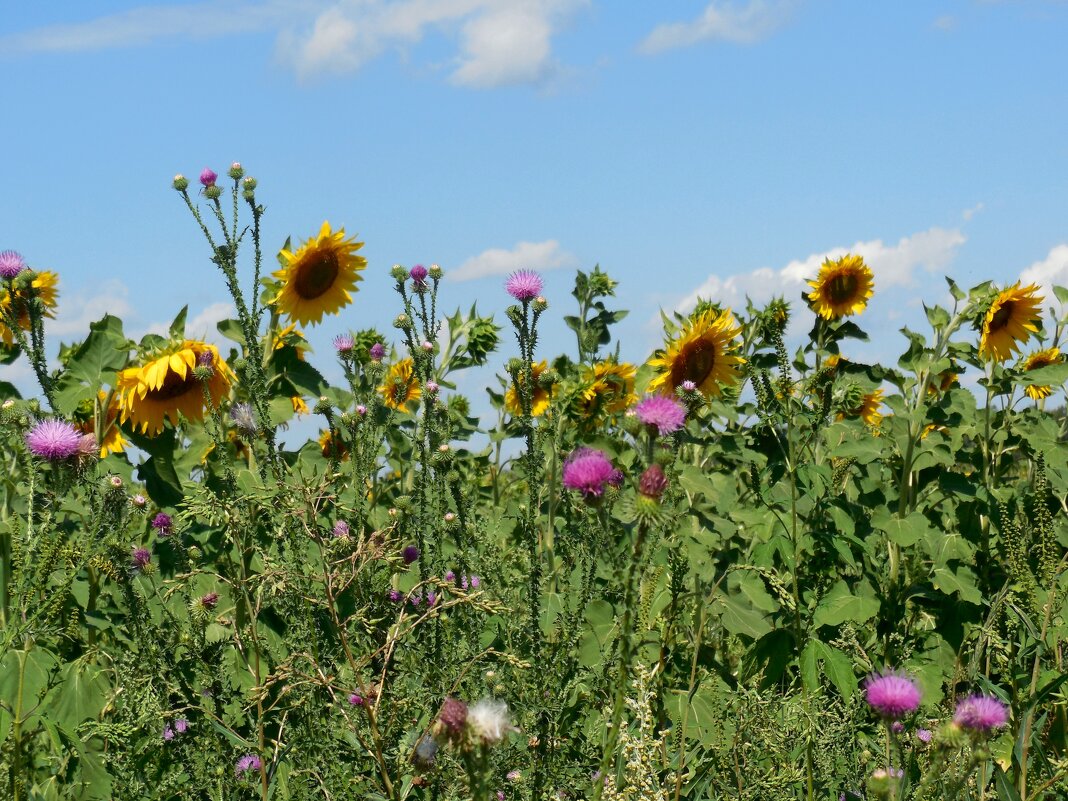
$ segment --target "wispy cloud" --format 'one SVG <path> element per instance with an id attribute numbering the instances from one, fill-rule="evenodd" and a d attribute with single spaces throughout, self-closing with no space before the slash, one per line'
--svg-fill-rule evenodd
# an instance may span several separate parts
<path id="1" fill-rule="evenodd" d="M 967 240 L 960 229 L 933 228 L 902 238 L 896 245 L 886 245 L 881 239 L 858 242 L 851 247 L 837 247 L 790 262 L 780 269 L 764 268 L 723 277 L 711 275 L 676 306 L 677 311 L 688 312 L 694 308 L 699 298 L 711 299 L 731 306 L 743 305 L 747 296 L 757 302 L 766 302 L 776 295 L 791 295 L 807 286 L 806 281 L 815 277 L 822 263 L 829 258 L 838 258 L 848 253 L 860 254 L 873 270 L 877 289 L 910 285 L 917 269 L 933 272 L 944 270 L 951 264 L 959 247 Z"/>
<path id="2" fill-rule="evenodd" d="M 477 88 L 540 82 L 553 75 L 558 66 L 552 53 L 552 39 L 569 16 L 588 0 L 400 0 L 392 3 L 381 0 L 339 0 L 318 14 L 309 28 L 283 30 L 278 43 L 278 56 L 303 77 L 326 72 L 351 73 L 390 49 L 417 45 L 431 32 L 458 39 L 458 53 L 449 62 L 451 83 Z"/>
<path id="3" fill-rule="evenodd" d="M 446 274 L 452 281 L 463 281 L 495 275 L 505 275 L 520 269 L 546 271 L 571 266 L 577 263 L 577 259 L 571 254 L 563 250 L 555 239 L 537 243 L 522 241 L 509 250 L 503 249 L 489 249 L 467 260 L 454 271 L 450 271 Z"/>
<path id="4" fill-rule="evenodd" d="M 187 317 L 185 328 L 185 334 L 188 338 L 197 339 L 218 345 L 223 345 L 227 340 L 218 332 L 217 325 L 222 320 L 236 318 L 237 314 L 234 305 L 229 302 L 216 302 L 208 306 L 192 317 Z M 162 335 L 167 335 L 171 321 L 154 323 L 149 326 L 145 333 L 152 333 Z"/>
<path id="5" fill-rule="evenodd" d="M 752 0 L 742 3 L 729 2 L 729 0 L 713 0 L 706 7 L 700 16 L 688 22 L 665 23 L 657 26 L 639 45 L 639 51 L 648 54 L 655 54 L 667 50 L 691 46 L 704 41 L 723 41 L 740 44 L 751 44 L 765 39 L 788 22 L 793 3 L 788 0 Z"/>
<path id="6" fill-rule="evenodd" d="M 51 25 L 0 37 L 0 53 L 53 52 L 73 52 L 148 45 L 165 39 L 210 39 L 274 29 L 299 15 L 308 13 L 319 4 L 305 0 L 268 0 L 264 2 L 252 2 L 237 0 L 214 0 L 209 2 L 136 7 L 125 11 L 76 23 Z"/>
<path id="7" fill-rule="evenodd" d="M 276 32 L 275 57 L 303 78 L 324 74 L 351 74 L 388 51 L 416 46 L 434 32 L 454 41 L 456 53 L 443 64 L 452 83 L 473 88 L 544 82 L 560 70 L 552 49 L 553 38 L 576 10 L 588 4 L 589 0 L 260 0 L 215 0 L 208 2 L 138 7 L 76 23 L 53 25 L 0 36 L 0 55 L 39 52 L 74 52 L 149 45 L 163 40 L 198 40 L 264 32 Z"/>
<path id="8" fill-rule="evenodd" d="M 71 337 L 76 342 L 88 336 L 90 323 L 98 321 L 108 314 L 123 318 L 130 316 L 133 310 L 128 300 L 129 291 L 127 286 L 118 280 L 110 280 L 93 288 L 92 292 L 81 289 L 66 293 L 61 291 L 55 319 L 46 322 L 45 330 L 48 337 L 64 338 Z"/>

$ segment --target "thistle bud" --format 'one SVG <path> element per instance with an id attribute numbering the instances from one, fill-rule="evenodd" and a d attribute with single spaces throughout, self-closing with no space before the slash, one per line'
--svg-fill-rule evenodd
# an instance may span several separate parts
<path id="1" fill-rule="evenodd" d="M 316 414 L 325 415 L 329 415 L 332 411 L 332 406 L 328 398 L 321 396 L 316 403 L 313 410 Z"/>
<path id="2" fill-rule="evenodd" d="M 254 191 L 258 184 L 257 179 L 251 176 L 244 177 L 243 186 L 245 191 L 250 193 Z"/>
<path id="3" fill-rule="evenodd" d="M 235 161 L 231 165 L 228 171 L 228 175 L 234 180 L 238 180 L 245 174 L 241 164 Z"/>
<path id="4" fill-rule="evenodd" d="M 189 183 L 188 179 L 183 174 L 178 174 L 174 176 L 172 184 L 173 188 L 182 193 L 188 189 Z"/>
<path id="5" fill-rule="evenodd" d="M 505 366 L 508 373 L 514 376 L 519 374 L 523 368 L 523 361 L 516 357 L 511 357 Z"/>
<path id="6" fill-rule="evenodd" d="M 213 184 L 204 188 L 204 196 L 211 200 L 216 200 L 221 197 L 222 189 L 218 186 Z"/>
<path id="7" fill-rule="evenodd" d="M 639 479 L 639 491 L 643 496 L 654 499 L 659 499 L 668 487 L 668 481 L 662 468 L 657 464 L 652 464 L 642 474 Z"/>
<path id="8" fill-rule="evenodd" d="M 410 318 L 406 314 L 402 313 L 397 315 L 393 322 L 394 327 L 403 330 L 407 329 L 410 325 Z"/>
<path id="9" fill-rule="evenodd" d="M 537 313 L 543 313 L 548 307 L 547 299 L 539 295 L 533 300 L 532 305 L 533 310 Z"/>
<path id="10" fill-rule="evenodd" d="M 443 277 L 443 272 L 439 265 L 433 263 L 428 269 L 428 274 L 431 279 L 435 280 L 439 280 Z"/>
<path id="11" fill-rule="evenodd" d="M 398 264 L 394 264 L 390 271 L 391 276 L 399 283 L 404 283 L 408 277 L 408 271 Z"/>

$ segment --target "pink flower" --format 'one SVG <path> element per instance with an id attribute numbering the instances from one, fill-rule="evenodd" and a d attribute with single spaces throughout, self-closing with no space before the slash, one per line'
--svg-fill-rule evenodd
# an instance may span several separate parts
<path id="1" fill-rule="evenodd" d="M 217 174 L 209 168 L 206 168 L 201 172 L 199 180 L 204 187 L 214 186 L 217 180 L 218 176 Z"/>
<path id="2" fill-rule="evenodd" d="M 657 464 L 653 464 L 644 471 L 639 479 L 639 492 L 644 496 L 655 499 L 659 499 L 667 489 L 668 485 L 668 481 L 661 467 Z"/>
<path id="3" fill-rule="evenodd" d="M 22 256 L 17 252 L 10 250 L 5 250 L 0 253 L 0 278 L 11 279 L 17 276 L 26 266 Z"/>
<path id="4" fill-rule="evenodd" d="M 52 461 L 60 461 L 79 453 L 81 444 L 82 436 L 71 423 L 59 419 L 47 419 L 38 422 L 26 435 L 25 441 L 30 451 L 36 456 Z"/>
<path id="5" fill-rule="evenodd" d="M 542 278 L 536 272 L 529 270 L 521 270 L 511 274 L 506 283 L 506 291 L 515 299 L 522 302 L 527 302 L 536 298 L 541 293 L 543 286 Z"/>
<path id="6" fill-rule="evenodd" d="M 656 428 L 658 433 L 663 436 L 673 433 L 682 427 L 686 418 L 686 409 L 681 403 L 668 396 L 654 395 L 644 399 L 635 406 L 634 411 L 638 419 L 645 425 Z"/>
<path id="7" fill-rule="evenodd" d="M 964 728 L 983 733 L 1006 726 L 1009 719 L 1008 707 L 996 697 L 979 694 L 967 697 L 959 702 L 954 717 L 954 722 Z"/>
<path id="8" fill-rule="evenodd" d="M 902 673 L 889 671 L 869 677 L 865 684 L 867 703 L 886 719 L 899 719 L 919 709 L 921 698 L 920 691 L 914 680 Z"/>
<path id="9" fill-rule="evenodd" d="M 617 472 L 606 454 L 599 450 L 582 447 L 575 450 L 564 463 L 562 473 L 564 487 L 581 492 L 586 499 L 602 497 L 606 485 L 612 482 L 616 477 Z"/>

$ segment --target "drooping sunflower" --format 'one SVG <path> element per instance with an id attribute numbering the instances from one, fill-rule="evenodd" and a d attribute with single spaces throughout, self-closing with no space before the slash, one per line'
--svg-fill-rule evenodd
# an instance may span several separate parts
<path id="1" fill-rule="evenodd" d="M 531 408 L 531 416 L 537 417 L 543 414 L 548 410 L 551 399 L 551 389 L 542 386 L 540 379 L 541 375 L 549 368 L 546 360 L 531 364 L 531 375 L 534 386 Z M 523 411 L 520 397 L 516 384 L 513 383 L 507 390 L 505 397 L 505 409 L 514 416 L 522 415 Z M 524 378 L 520 372 L 517 380 L 521 382 Z"/>
<path id="2" fill-rule="evenodd" d="M 721 385 L 732 385 L 738 378 L 737 366 L 744 360 L 733 353 L 737 345 L 736 339 L 741 331 L 729 308 L 719 312 L 710 308 L 690 321 L 673 341 L 668 343 L 666 348 L 647 363 L 659 372 L 650 382 L 649 390 L 671 395 L 684 381 L 691 381 L 705 397 L 718 396 L 721 392 Z"/>
<path id="3" fill-rule="evenodd" d="M 823 262 L 816 280 L 807 282 L 814 289 L 808 296 L 815 312 L 826 320 L 833 320 L 863 312 L 874 288 L 874 275 L 860 255 L 848 254 L 837 260 L 828 259 Z"/>
<path id="4" fill-rule="evenodd" d="M 1030 371 L 1061 363 L 1063 358 L 1058 348 L 1054 347 L 1038 351 L 1029 355 L 1019 367 L 1024 371 Z M 1054 390 L 1051 385 L 1028 385 L 1025 390 L 1027 396 L 1036 401 L 1050 396 Z"/>
<path id="5" fill-rule="evenodd" d="M 104 422 L 99 442 L 100 450 L 99 455 L 102 460 L 109 454 L 123 452 L 128 442 L 123 436 L 119 424 L 120 407 L 118 393 L 114 393 L 104 416 Z M 96 423 L 95 416 L 77 425 L 82 433 L 96 435 Z M 107 400 L 108 393 L 101 390 L 98 394 L 99 402 L 96 407 L 100 409 Z"/>
<path id="6" fill-rule="evenodd" d="M 610 415 L 622 412 L 637 402 L 634 386 L 636 371 L 635 365 L 607 360 L 584 369 L 583 378 L 583 386 L 576 401 L 577 409 L 586 422 L 597 422 Z"/>
<path id="7" fill-rule="evenodd" d="M 382 396 L 383 402 L 387 407 L 402 412 L 408 412 L 407 404 L 421 398 L 421 388 L 414 374 L 414 362 L 410 356 L 391 365 L 378 391 Z"/>
<path id="8" fill-rule="evenodd" d="M 1039 288 L 1035 283 L 1023 288 L 1018 282 L 997 294 L 986 313 L 982 323 L 980 345 L 980 355 L 1001 362 L 1007 360 L 1037 329 L 1036 323 L 1040 317 L 1039 307 L 1044 298 L 1036 294 Z"/>
<path id="9" fill-rule="evenodd" d="M 215 404 L 228 392 L 235 376 L 214 345 L 194 340 L 185 340 L 180 343 L 172 343 L 161 354 L 141 365 L 127 368 L 119 373 L 116 388 L 119 394 L 120 421 L 124 423 L 130 421 L 134 428 L 154 437 L 163 430 L 165 418 L 177 425 L 180 414 L 190 421 L 202 421 L 204 416 L 204 396 L 201 381 L 193 374 L 197 364 L 211 368 L 211 377 L 206 380 L 210 400 Z"/>
<path id="10" fill-rule="evenodd" d="M 367 265 L 366 259 L 355 253 L 364 243 L 345 238 L 344 228 L 332 233 L 329 222 L 324 222 L 318 235 L 306 241 L 295 253 L 283 248 L 279 255 L 284 264 L 283 268 L 272 274 L 284 284 L 273 301 L 280 312 L 295 322 L 306 325 L 319 323 L 324 313 L 333 314 L 352 301 L 350 291 L 355 291 L 356 285 L 362 278 L 359 274 Z"/>
<path id="11" fill-rule="evenodd" d="M 864 395 L 861 404 L 856 413 L 870 426 L 878 426 L 883 416 L 880 410 L 882 405 L 882 399 L 885 392 L 881 389 L 877 389 L 872 392 Z"/>
<path id="12" fill-rule="evenodd" d="M 298 395 L 290 397 L 293 410 L 294 413 L 298 415 L 305 415 L 309 413 L 309 409 L 302 396 Z"/>
<path id="13" fill-rule="evenodd" d="M 30 317 L 27 303 L 31 293 L 24 290 L 15 290 L 14 295 L 4 286 L 0 290 L 0 337 L 6 345 L 11 345 L 15 342 L 14 334 L 2 320 L 13 313 L 16 317 L 19 329 L 30 330 Z M 53 311 L 57 305 L 58 293 L 58 275 L 50 271 L 41 271 L 36 273 L 31 283 L 32 293 L 40 299 L 44 307 L 45 317 L 54 317 Z"/>
<path id="14" fill-rule="evenodd" d="M 349 457 L 349 450 L 345 443 L 339 438 L 334 436 L 329 429 L 321 432 L 318 442 L 320 446 L 323 458 L 336 458 L 340 461 L 346 461 Z"/>

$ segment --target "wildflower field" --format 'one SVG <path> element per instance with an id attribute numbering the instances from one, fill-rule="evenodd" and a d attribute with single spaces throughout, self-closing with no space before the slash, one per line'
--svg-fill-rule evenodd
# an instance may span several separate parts
<path id="1" fill-rule="evenodd" d="M 0 252 L 0 363 L 28 362 L 39 385 L 28 398 L 0 379 L 3 473 L 0 479 L 0 797 L 7 799 L 473 799 L 642 799 L 999 799 L 1068 799 L 1068 425 L 1064 404 L 1067 290 L 985 283 L 965 291 L 949 280 L 950 307 L 925 305 L 929 331 L 903 330 L 901 358 L 871 365 L 851 357 L 879 277 L 855 254 L 824 262 L 804 295 L 733 310 L 708 297 L 690 315 L 664 314 L 664 344 L 641 365 L 622 362 L 612 328 L 626 312 L 611 308 L 616 282 L 599 268 L 577 274 L 572 297 L 546 297 L 537 272 L 515 272 L 499 290 L 515 300 L 501 321 L 460 310 L 438 266 L 392 266 L 396 297 L 371 298 L 357 290 L 367 265 L 354 236 L 332 223 L 282 244 L 262 241 L 258 185 L 236 162 L 225 175 L 173 180 L 203 275 L 230 292 L 238 317 L 218 324 L 224 346 L 187 338 L 182 309 L 167 333 L 132 341 L 110 314 L 49 362 L 44 334 L 60 299 L 58 274 L 11 250 Z M 575 348 L 552 354 L 539 347 L 539 326 L 549 305 L 565 309 Z M 459 370 L 482 371 L 493 413 L 477 416 L 454 382 Z M 359 305 L 393 303 L 397 311 L 392 330 L 358 329 Z M 334 354 L 312 353 L 303 330 L 312 325 L 334 329 Z M 315 419 L 320 436 L 295 446 L 284 430 Z M 346 381 L 331 386 L 315 363 L 336 358 Z"/>

